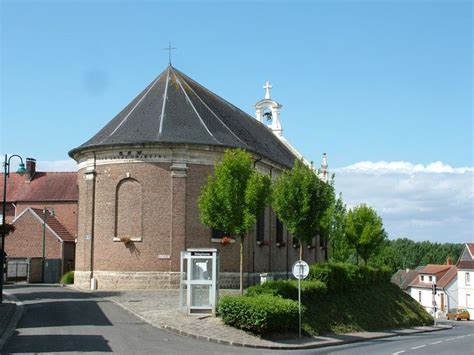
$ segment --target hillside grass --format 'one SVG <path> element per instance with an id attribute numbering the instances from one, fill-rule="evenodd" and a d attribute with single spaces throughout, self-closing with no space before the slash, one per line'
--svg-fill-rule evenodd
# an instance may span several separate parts
<path id="1" fill-rule="evenodd" d="M 418 302 L 391 283 L 379 283 L 347 291 L 337 292 L 333 291 L 305 300 L 306 311 L 303 320 L 303 330 L 310 335 L 319 335 L 327 333 L 342 333 L 364 331 L 372 331 L 428 325 L 433 325 L 433 319 Z"/>
<path id="2" fill-rule="evenodd" d="M 341 333 L 365 331 L 376 331 L 400 328 L 405 328 L 433 324 L 433 319 L 417 301 L 389 281 L 390 273 L 386 270 L 380 270 L 367 267 L 336 263 L 312 264 L 308 279 L 302 282 L 302 301 L 305 311 L 303 315 L 303 331 L 309 335 L 320 335 L 330 333 Z M 249 287 L 244 298 L 258 297 L 264 295 L 296 301 L 298 296 L 297 284 L 296 280 L 288 281 L 279 280 Z M 245 310 L 251 313 L 257 310 Z"/>

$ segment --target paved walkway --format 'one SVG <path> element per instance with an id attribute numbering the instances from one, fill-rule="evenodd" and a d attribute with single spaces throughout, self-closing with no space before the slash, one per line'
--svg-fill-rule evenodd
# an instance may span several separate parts
<path id="1" fill-rule="evenodd" d="M 238 329 L 225 325 L 220 318 L 208 316 L 186 316 L 178 311 L 179 299 L 179 292 L 175 290 L 131 290 L 114 293 L 110 296 L 105 292 L 95 292 L 100 296 L 111 300 L 134 314 L 143 320 L 159 328 L 170 330 L 176 333 L 218 343 L 258 348 L 283 349 L 314 348 L 388 337 L 441 330 L 452 327 L 448 326 L 430 327 L 419 327 L 410 329 L 394 330 L 383 332 L 369 332 L 349 333 L 342 335 L 334 335 L 322 337 L 304 337 L 300 339 L 296 337 L 289 339 L 264 339 Z M 220 290 L 221 295 L 235 293 L 235 290 Z"/>

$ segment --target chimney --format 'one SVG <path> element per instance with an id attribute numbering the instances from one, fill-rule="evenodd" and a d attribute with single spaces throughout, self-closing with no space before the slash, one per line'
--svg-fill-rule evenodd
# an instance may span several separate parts
<path id="1" fill-rule="evenodd" d="M 25 175 L 27 181 L 32 181 L 36 172 L 36 159 L 32 158 L 26 158 L 26 171 L 27 171 Z"/>
<path id="2" fill-rule="evenodd" d="M 446 264 L 449 265 L 453 265 L 452 258 L 449 256 L 448 255 Z"/>

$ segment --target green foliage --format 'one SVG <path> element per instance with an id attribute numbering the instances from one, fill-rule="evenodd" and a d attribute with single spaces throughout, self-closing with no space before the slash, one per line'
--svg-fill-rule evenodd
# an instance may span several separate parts
<path id="1" fill-rule="evenodd" d="M 365 287 L 372 284 L 381 284 L 390 282 L 391 270 L 387 269 L 375 269 L 370 267 L 353 265 L 354 264 L 337 263 L 329 262 L 331 263 L 317 264 L 313 264 L 310 266 L 310 270 L 308 278 L 311 280 L 318 280 L 325 283 L 330 291 L 354 290 L 361 287 Z"/>
<path id="2" fill-rule="evenodd" d="M 60 280 L 60 284 L 73 284 L 74 282 L 74 271 L 68 271 L 70 272 L 65 273 Z"/>
<path id="3" fill-rule="evenodd" d="M 243 250 L 244 246 L 243 239 L 248 230 L 255 225 L 258 213 L 266 206 L 270 194 L 271 182 L 270 177 L 259 174 L 252 166 L 252 158 L 250 154 L 241 149 L 225 150 L 222 161 L 215 165 L 214 175 L 210 176 L 207 183 L 202 190 L 198 202 L 201 221 L 207 226 L 224 231 L 232 235 L 240 237 L 240 291 L 243 292 Z"/>
<path id="4" fill-rule="evenodd" d="M 298 303 L 292 300 L 286 299 L 268 294 L 261 294 L 253 297 L 241 296 L 224 296 L 219 301 L 218 308 L 218 312 L 225 324 L 241 329 L 259 334 L 264 334 L 274 332 L 296 331 L 298 327 Z"/>
<path id="5" fill-rule="evenodd" d="M 428 264 L 445 264 L 449 256 L 454 264 L 459 258 L 465 245 L 452 243 L 433 243 L 428 241 L 418 242 L 405 238 L 385 241 L 381 249 L 380 253 L 371 260 L 370 264 L 376 267 L 384 266 L 388 267 L 394 272 L 400 269 L 414 269 L 419 266 L 424 266 Z"/>
<path id="6" fill-rule="evenodd" d="M 387 238 L 386 234 L 383 228 L 382 220 L 373 209 L 363 204 L 348 211 L 345 222 L 345 232 L 348 243 L 355 248 L 357 254 L 361 256 L 366 265 L 370 257 L 378 252 Z"/>
<path id="7" fill-rule="evenodd" d="M 246 291 L 246 296 L 254 296 L 262 294 L 268 294 L 288 299 L 297 300 L 298 298 L 298 280 L 278 280 L 276 281 L 271 281 L 249 287 Z M 326 284 L 318 280 L 312 281 L 303 280 L 301 283 L 301 289 L 302 299 L 308 299 L 313 297 L 317 297 L 321 294 L 325 294 L 327 290 Z"/>
<path id="8" fill-rule="evenodd" d="M 329 260 L 336 262 L 346 262 L 355 251 L 355 249 L 348 244 L 345 233 L 345 224 L 347 213 L 347 208 L 342 199 L 342 195 L 341 193 L 325 214 L 322 223 L 324 227 L 321 236 L 329 241 L 330 251 Z"/>
<path id="9" fill-rule="evenodd" d="M 334 190 L 332 186 L 320 180 L 312 170 L 301 161 L 297 160 L 292 170 L 283 172 L 274 184 L 272 198 L 272 206 L 278 217 L 285 225 L 290 233 L 296 238 L 303 242 L 311 242 L 312 238 L 315 237 L 322 228 L 321 222 L 326 211 L 332 204 L 334 199 Z"/>
<path id="10" fill-rule="evenodd" d="M 203 188 L 198 202 L 201 221 L 206 225 L 241 237 L 246 234 L 249 229 L 255 225 L 258 212 L 263 208 L 267 202 L 270 191 L 270 181 L 269 177 L 261 175 L 253 169 L 251 155 L 242 149 L 226 150 L 221 162 L 216 164 L 214 174 L 210 176 L 207 183 Z"/>

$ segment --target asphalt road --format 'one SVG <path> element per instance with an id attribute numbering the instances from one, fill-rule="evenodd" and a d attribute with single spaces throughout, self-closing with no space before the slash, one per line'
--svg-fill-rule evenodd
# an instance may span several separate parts
<path id="1" fill-rule="evenodd" d="M 279 351 L 259 350 L 221 345 L 207 342 L 166 332 L 149 325 L 110 301 L 89 294 L 55 286 L 22 285 L 24 286 L 7 286 L 6 291 L 11 292 L 25 304 L 25 311 L 14 334 L 4 348 L 1 353 L 71 353 L 88 352 L 93 353 L 110 352 L 121 354 L 233 354 L 241 353 L 260 354 L 286 353 L 319 354 L 469 354 L 474 354 L 474 321 L 446 322 L 455 325 L 454 329 L 429 333 L 375 340 L 329 348 L 295 351 Z"/>
<path id="2" fill-rule="evenodd" d="M 375 354 L 401 354 L 406 355 L 413 354 L 417 355 L 428 354 L 445 354 L 474 355 L 474 321 L 444 321 L 443 324 L 449 324 L 455 327 L 447 330 L 411 335 L 380 339 L 328 348 L 315 349 L 306 351 L 294 351 L 291 353 L 304 354 L 331 354 L 335 355 L 344 354 L 362 354 L 366 355 Z"/>
<path id="3" fill-rule="evenodd" d="M 112 302 L 66 288 L 50 286 L 23 285 L 25 286 L 7 286 L 6 291 L 14 294 L 25 306 L 25 311 L 18 325 L 15 333 L 4 347 L 1 353 L 53 353 L 90 352 L 94 353 L 107 352 L 122 354 L 216 354 L 251 352 L 251 349 L 233 347 L 211 343 L 173 334 L 156 328 L 144 322 Z"/>

